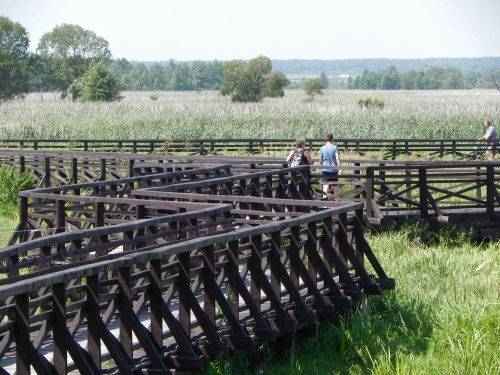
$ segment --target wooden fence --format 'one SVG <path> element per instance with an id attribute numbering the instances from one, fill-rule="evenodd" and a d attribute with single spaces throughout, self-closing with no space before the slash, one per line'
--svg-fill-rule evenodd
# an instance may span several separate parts
<path id="1" fill-rule="evenodd" d="M 215 155 L 231 153 L 242 155 L 252 154 L 263 155 L 280 153 L 284 155 L 294 147 L 295 140 L 291 139 L 212 139 L 180 140 L 40 140 L 13 139 L 0 141 L 0 149 L 14 149 L 55 151 L 59 150 L 74 151 L 124 152 L 171 155 Z M 362 155 L 377 153 L 387 159 L 394 159 L 399 156 L 422 155 L 441 157 L 448 155 L 454 160 L 458 160 L 472 153 L 477 146 L 477 140 L 473 139 L 394 139 L 390 140 L 374 139 L 340 139 L 335 141 L 342 152 L 350 151 Z M 306 148 L 317 152 L 324 143 L 324 139 L 306 139 Z"/>
<path id="2" fill-rule="evenodd" d="M 130 189 L 131 181 L 116 180 L 93 183 L 88 195 L 83 194 L 89 183 L 22 193 L 24 215 L 31 220 L 43 219 L 44 227 L 56 229 L 41 236 L 0 250 L 0 258 L 5 263 L 0 272 L 9 277 L 0 283 L 0 374 L 29 374 L 32 368 L 37 373 L 65 374 L 74 371 L 87 375 L 118 371 L 123 374 L 142 373 L 170 373 L 174 371 L 201 371 L 204 360 L 225 357 L 236 351 L 253 350 L 263 343 L 274 342 L 281 335 L 294 335 L 297 330 L 315 325 L 317 318 L 357 306 L 365 294 L 380 294 L 394 287 L 394 280 L 386 275 L 364 237 L 363 204 L 357 203 L 309 202 L 289 198 L 275 201 L 275 207 L 286 203 L 288 213 L 270 210 L 265 215 L 251 207 L 215 203 L 177 202 L 171 197 L 139 199 Z M 158 191 L 159 186 L 190 184 L 190 170 L 185 170 L 178 181 L 172 178 L 177 172 L 170 172 L 170 176 L 149 175 L 161 184 L 141 189 L 140 196 L 149 189 Z M 269 182 L 269 172 L 264 172 L 244 194 L 256 194 L 260 189 L 260 177 Z M 213 176 L 203 176 L 208 189 Z M 374 270 L 373 276 L 367 273 L 365 265 Z M 292 180 L 289 189 L 297 188 Z"/>

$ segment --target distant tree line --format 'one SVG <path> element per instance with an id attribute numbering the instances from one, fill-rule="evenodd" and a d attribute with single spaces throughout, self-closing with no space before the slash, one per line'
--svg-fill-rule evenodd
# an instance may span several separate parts
<path id="1" fill-rule="evenodd" d="M 482 74 L 472 70 L 461 70 L 455 67 L 448 67 L 444 68 L 436 64 L 431 64 L 426 66 L 421 70 L 412 69 L 406 72 L 401 73 L 392 65 L 386 69 L 378 72 L 370 71 L 366 68 L 361 74 L 354 77 L 350 76 L 345 82 L 336 82 L 337 88 L 376 90 L 429 90 L 452 89 L 491 88 L 496 88 L 494 81 L 500 82 L 500 69 L 489 68 Z"/>
<path id="2" fill-rule="evenodd" d="M 379 72 L 386 69 L 391 65 L 397 68 L 398 72 L 406 72 L 412 70 L 422 70 L 429 65 L 436 64 L 444 68 L 453 67 L 463 70 L 472 70 L 478 72 L 483 72 L 490 68 L 496 68 L 500 67 L 500 57 L 482 57 L 478 58 L 434 58 L 412 59 L 399 59 L 377 58 L 353 59 L 319 60 L 304 60 L 300 59 L 280 60 L 272 60 L 273 68 L 286 74 L 319 74 L 322 72 L 329 76 L 338 76 L 344 74 L 354 76 L 361 74 L 366 69 L 370 71 Z"/>
<path id="3" fill-rule="evenodd" d="M 28 51 L 30 41 L 26 28 L 4 16 L 0 16 L 0 102 L 20 98 L 28 92 L 39 92 L 43 99 L 43 93 L 49 91 L 60 91 L 62 98 L 84 101 L 104 100 L 108 101 L 119 100 L 123 90 L 145 90 L 149 91 L 170 90 L 220 90 L 221 95 L 227 95 L 235 102 L 261 101 L 265 97 L 283 97 L 283 87 L 303 88 L 311 99 L 316 95 L 321 95 L 321 89 L 329 88 L 381 90 L 423 90 L 446 89 L 497 88 L 500 81 L 500 57 L 492 57 L 472 59 L 423 59 L 401 60 L 376 59 L 340 60 L 271 60 L 263 55 L 249 61 L 235 60 L 229 62 L 215 61 L 210 62 L 202 61 L 182 62 L 132 63 L 123 58 L 113 60 L 107 41 L 93 32 L 76 25 L 62 24 L 42 36 L 34 53 Z M 292 82 L 284 75 L 309 71 L 321 74 L 312 82 L 301 80 Z M 365 64 L 362 73 L 351 74 L 347 72 L 361 68 L 359 64 Z M 390 65 L 380 70 L 380 65 L 392 60 L 399 65 Z M 331 76 L 336 69 L 343 74 L 338 76 Z M 419 68 L 412 67 L 428 61 L 432 61 Z M 448 66 L 453 62 L 458 66 Z"/>
<path id="4" fill-rule="evenodd" d="M 495 88 L 491 75 L 500 83 L 500 68 L 490 68 L 481 73 L 473 70 L 462 70 L 455 67 L 443 67 L 437 64 L 430 64 L 419 70 L 411 69 L 405 72 L 400 72 L 392 65 L 382 71 L 372 71 L 365 69 L 358 76 L 328 77 L 324 71 L 317 78 L 321 83 L 321 88 L 383 90 L 427 90 L 452 89 Z M 170 61 L 166 66 L 159 63 L 150 64 L 148 68 L 144 63 L 133 64 L 125 59 L 112 60 L 109 64 L 110 70 L 128 90 L 220 90 L 222 85 L 224 66 L 229 64 L 235 69 L 235 65 L 247 64 L 240 60 L 224 63 L 216 60 L 212 62 L 195 61 L 191 63 Z M 289 84 L 288 88 L 299 89 L 307 82 L 306 78 Z"/>
<path id="5" fill-rule="evenodd" d="M 149 64 L 137 63 L 135 65 L 123 58 L 110 61 L 108 67 L 111 73 L 115 75 L 119 80 L 128 90 L 135 91 L 168 90 L 174 91 L 185 90 L 219 90 L 223 79 L 223 63 L 216 60 L 212 62 L 196 61 L 189 64 L 182 62 L 176 63 L 172 60 L 165 65 L 158 63 Z"/>

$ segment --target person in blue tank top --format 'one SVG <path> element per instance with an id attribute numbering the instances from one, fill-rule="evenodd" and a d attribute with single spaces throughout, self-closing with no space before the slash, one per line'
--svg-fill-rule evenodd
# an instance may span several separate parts
<path id="1" fill-rule="evenodd" d="M 334 166 L 339 167 L 341 166 L 341 162 L 339 154 L 339 150 L 337 146 L 333 144 L 333 133 L 328 133 L 325 138 L 326 140 L 326 144 L 320 148 L 319 154 L 320 158 L 320 164 L 324 166 Z M 322 175 L 323 197 L 326 198 L 329 190 L 330 186 L 333 186 L 334 198 L 339 199 L 339 189 L 336 183 L 338 180 L 338 176 L 341 175 L 341 170 L 337 168 L 333 169 L 322 169 Z"/>

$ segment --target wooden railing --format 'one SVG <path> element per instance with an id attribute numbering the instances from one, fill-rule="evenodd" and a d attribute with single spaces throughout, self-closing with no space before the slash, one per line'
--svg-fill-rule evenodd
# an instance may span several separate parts
<path id="1" fill-rule="evenodd" d="M 184 241 L 172 244 L 148 245 L 151 235 L 132 238 L 125 233 L 134 233 L 166 223 L 158 219 L 147 219 L 71 233 L 58 233 L 30 245 L 22 244 L 27 249 L 39 248 L 42 260 L 37 265 L 40 269 L 26 275 L 13 276 L 0 286 L 0 339 L 0 365 L 2 373 L 28 374 L 32 366 L 37 373 L 65 374 L 74 371 L 87 374 L 99 374 L 109 370 L 131 375 L 143 367 L 150 371 L 201 371 L 205 359 L 225 358 L 231 351 L 254 350 L 258 343 L 274 342 L 277 337 L 314 324 L 319 316 L 331 314 L 357 305 L 364 294 L 381 294 L 383 290 L 394 287 L 394 280 L 388 278 L 363 236 L 362 204 L 352 203 L 276 222 L 272 220 L 255 227 L 241 227 L 228 233 L 199 237 L 194 225 L 183 233 Z M 84 261 L 78 258 L 85 250 L 83 243 L 88 238 L 112 237 L 114 233 L 122 233 L 123 254 L 107 255 Z M 67 255 L 78 260 L 70 265 L 53 265 L 55 258 L 48 249 L 68 249 Z M 108 254 L 116 245 L 104 240 L 97 251 Z M 7 273 L 20 269 L 19 262 L 4 268 Z M 373 269 L 376 275 L 368 275 L 365 263 Z M 302 205 L 303 201 L 289 200 L 290 205 Z M 174 214 L 170 220 L 180 222 L 179 214 Z M 146 246 L 134 249 L 141 240 Z M 12 246 L 6 252 L 15 256 Z M 226 204 L 219 207 L 224 212 Z"/>
<path id="2" fill-rule="evenodd" d="M 105 181 L 90 182 L 73 185 L 64 185 L 20 192 L 20 222 L 9 242 L 9 245 L 68 230 L 81 229 L 107 225 L 112 225 L 125 221 L 142 219 L 156 215 L 156 212 L 171 213 L 180 211 L 173 205 L 166 205 L 160 206 L 154 202 L 136 201 L 128 198 L 134 188 L 156 186 L 195 180 L 200 178 L 208 179 L 232 174 L 228 165 L 211 166 L 207 165 L 197 166 L 191 163 L 178 165 L 172 163 L 168 169 L 175 169 L 174 171 L 117 179 L 118 174 L 112 174 L 116 179 Z M 54 176 L 59 173 L 58 166 L 51 170 L 50 165 L 44 176 Z M 75 168 L 75 175 L 78 180 L 82 174 L 87 174 L 86 169 L 81 170 Z M 187 210 L 189 205 L 184 205 L 181 210 Z"/>
<path id="3" fill-rule="evenodd" d="M 312 173 L 305 179 L 300 172 L 293 176 L 282 158 L 228 157 L 188 157 L 182 156 L 165 158 L 152 155 L 144 155 L 105 153 L 70 153 L 73 157 L 37 152 L 36 155 L 10 155 L 7 159 L 13 164 L 19 164 L 20 160 L 24 160 L 24 168 L 32 170 L 39 176 L 41 186 L 56 185 L 86 180 L 97 181 L 79 186 L 94 196 L 101 190 L 103 195 L 118 196 L 123 188 L 127 193 L 134 187 L 164 186 L 186 181 L 195 184 L 209 176 L 215 179 L 213 185 L 219 185 L 217 178 L 226 178 L 220 184 L 243 186 L 244 193 L 235 191 L 227 194 L 279 198 L 309 199 L 319 197 L 321 183 L 319 170 L 324 168 L 316 164 L 311 167 Z M 366 203 L 367 217 L 371 220 L 378 220 L 384 216 L 392 214 L 418 214 L 422 217 L 433 215 L 440 216 L 451 209 L 474 208 L 491 214 L 498 205 L 498 180 L 496 171 L 499 166 L 499 162 L 447 162 L 363 160 L 343 160 L 343 174 L 340 179 L 340 199 Z M 130 179 L 119 178 L 129 174 L 137 176 Z M 192 188 L 189 192 L 199 194 L 201 190 Z M 257 186 L 254 192 L 248 191 L 253 185 Z M 295 172 L 308 169 L 300 166 Z M 66 191 L 57 187 L 53 192 Z M 103 180 L 118 179 L 118 183 Z M 38 173 L 40 163 L 45 167 Z M 72 191 L 71 195 L 79 195 L 78 191 Z M 27 229 L 40 229 L 35 225 Z M 428 187 L 423 181 L 428 180 Z M 122 189 L 118 184 L 125 184 Z M 188 184 L 183 189 L 193 186 Z M 223 187 L 212 187 L 216 190 Z"/>
<path id="4" fill-rule="evenodd" d="M 379 219 L 384 216 L 399 215 L 416 215 L 422 218 L 426 218 L 430 216 L 439 217 L 450 214 L 455 211 L 473 210 L 477 213 L 492 215 L 500 208 L 500 191 L 499 162 L 457 162 L 453 163 L 425 164 L 385 165 L 360 167 L 342 166 L 343 173 L 339 181 L 341 200 L 365 202 L 366 206 L 366 215 L 368 219 Z M 320 177 L 316 175 L 311 181 L 319 183 Z"/>
<path id="5" fill-rule="evenodd" d="M 249 154 L 264 155 L 277 152 L 285 154 L 294 147 L 295 140 L 291 139 L 217 139 L 171 140 L 42 140 L 11 139 L 0 141 L 0 148 L 7 149 L 40 150 L 103 151 L 166 154 L 203 155 L 216 155 L 231 152 L 242 154 Z M 379 153 L 389 160 L 401 155 L 429 155 L 437 157 L 448 155 L 453 159 L 459 159 L 472 152 L 477 145 L 477 139 L 393 139 L 389 140 L 375 139 L 340 139 L 335 141 L 342 152 L 349 151 L 362 155 L 369 153 Z M 306 139 L 306 147 L 316 152 L 324 143 L 324 139 Z"/>
<path id="6" fill-rule="evenodd" d="M 308 171 L 303 168 L 273 169 L 283 160 L 239 160 L 234 175 L 231 165 L 195 163 L 191 160 L 136 159 L 91 157 L 84 158 L 25 154 L 23 168 L 27 170 L 44 160 L 39 185 L 60 184 L 20 193 L 20 223 L 8 247 L 0 250 L 0 334 L 0 374 L 29 374 L 32 367 L 37 373 L 71 373 L 99 374 L 106 372 L 135 373 L 140 372 L 201 371 L 204 360 L 225 357 L 234 351 L 254 350 L 257 346 L 315 324 L 319 317 L 357 306 L 365 294 L 380 294 L 394 287 L 394 280 L 387 276 L 364 237 L 363 205 L 359 203 L 338 203 L 307 200 L 310 196 Z M 225 195 L 241 198 L 238 202 L 226 202 Z M 208 193 L 219 196 L 214 201 L 204 198 Z M 83 178 L 93 167 L 95 176 Z M 188 199 L 181 200 L 172 195 L 181 193 Z M 72 173 L 64 174 L 69 161 Z M 177 187 L 163 193 L 160 188 Z M 369 275 L 364 265 L 375 271 Z"/>

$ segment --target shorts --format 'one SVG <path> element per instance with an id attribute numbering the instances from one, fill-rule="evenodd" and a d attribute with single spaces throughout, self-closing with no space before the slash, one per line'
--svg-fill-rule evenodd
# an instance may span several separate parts
<path id="1" fill-rule="evenodd" d="M 324 184 L 326 184 L 332 182 L 337 182 L 338 180 L 338 171 L 333 171 L 322 171 L 322 180 Z"/>

